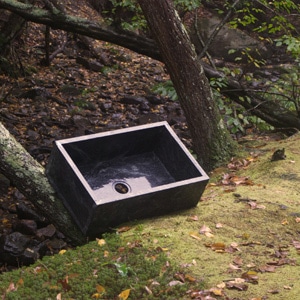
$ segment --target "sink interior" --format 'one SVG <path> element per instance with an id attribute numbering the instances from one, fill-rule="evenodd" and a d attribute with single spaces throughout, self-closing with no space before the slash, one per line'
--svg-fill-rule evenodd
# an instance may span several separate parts
<path id="1" fill-rule="evenodd" d="M 136 193 L 144 192 L 152 188 L 200 176 L 202 175 L 199 171 L 190 160 L 190 159 L 170 134 L 164 126 L 154 128 L 118 134 L 105 136 L 100 139 L 89 139 L 85 141 L 75 142 L 64 144 L 64 148 L 94 193 L 95 198 L 107 199 L 113 196 L 120 196 L 125 194 L 129 196 Z"/>
<path id="2" fill-rule="evenodd" d="M 176 181 L 170 174 L 154 152 L 147 152 L 138 155 L 134 155 L 103 161 L 99 161 L 98 163 L 89 165 L 89 164 L 81 166 L 80 170 L 85 179 L 93 190 L 97 193 L 101 193 L 102 196 L 109 196 L 114 192 L 122 194 L 133 193 L 139 191 L 143 191 L 150 188 L 174 182 Z"/>

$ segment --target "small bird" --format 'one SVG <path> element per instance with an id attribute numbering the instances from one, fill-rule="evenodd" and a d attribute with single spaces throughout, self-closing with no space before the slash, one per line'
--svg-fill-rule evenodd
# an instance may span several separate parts
<path id="1" fill-rule="evenodd" d="M 271 158 L 271 162 L 272 161 L 284 160 L 286 157 L 285 152 L 285 148 L 281 148 L 283 149 L 279 149 L 274 152 Z"/>

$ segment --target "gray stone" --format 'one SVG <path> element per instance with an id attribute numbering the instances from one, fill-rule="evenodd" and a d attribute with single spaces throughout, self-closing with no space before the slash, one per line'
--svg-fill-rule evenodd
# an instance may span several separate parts
<path id="1" fill-rule="evenodd" d="M 254 57 L 258 59 L 262 58 L 266 58 L 272 54 L 269 51 L 263 43 L 253 38 L 244 32 L 238 29 L 234 29 L 229 27 L 228 25 L 224 25 L 215 38 L 207 51 L 214 57 L 222 58 L 226 61 L 235 61 L 236 56 L 241 56 L 241 52 L 247 48 L 250 48 L 249 53 Z M 193 27 L 190 33 L 192 42 L 195 46 L 199 53 L 203 48 L 200 41 L 198 37 L 199 32 L 205 44 L 215 29 L 219 24 L 221 20 L 215 16 L 211 16 L 208 18 L 198 18 L 197 25 L 197 33 L 193 25 Z M 237 51 L 233 54 L 229 54 L 228 51 L 233 49 Z"/>

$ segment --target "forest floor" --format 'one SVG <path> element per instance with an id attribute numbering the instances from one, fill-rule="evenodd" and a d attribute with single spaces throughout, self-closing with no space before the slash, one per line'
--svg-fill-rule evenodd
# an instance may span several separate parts
<path id="1" fill-rule="evenodd" d="M 187 267 L 195 278 L 201 278 L 211 292 L 211 297 L 223 299 L 297 299 L 300 292 L 299 268 L 300 236 L 299 182 L 300 178 L 300 134 L 285 139 L 273 134 L 256 134 L 249 132 L 247 136 L 240 138 L 241 155 L 209 174 L 211 179 L 197 207 L 189 210 L 125 225 L 128 231 L 122 233 L 123 238 L 130 238 L 134 229 L 138 226 L 140 239 L 144 247 L 156 245 L 165 248 L 170 261 Z M 65 50 L 56 56 L 49 67 L 40 66 L 43 55 L 43 43 L 42 26 L 32 25 L 31 31 L 23 36 L 15 50 L 16 62 L 23 70 L 24 75 L 17 78 L 0 75 L 1 92 L 0 120 L 16 138 L 42 165 L 46 166 L 54 140 L 164 120 L 168 121 L 188 148 L 193 149 L 183 113 L 178 103 L 152 93 L 151 88 L 169 78 L 161 63 L 108 44 L 99 42 L 102 58 L 107 64 L 99 66 L 84 45 L 71 39 Z M 1 197 L 1 235 L 12 232 L 17 218 L 14 207 L 21 201 L 28 203 L 11 185 Z M 286 159 L 271 161 L 274 151 L 285 148 Z M 59 47 L 60 40 L 67 37 L 54 30 L 52 48 Z M 94 71 L 84 67 L 78 56 L 100 68 Z"/>

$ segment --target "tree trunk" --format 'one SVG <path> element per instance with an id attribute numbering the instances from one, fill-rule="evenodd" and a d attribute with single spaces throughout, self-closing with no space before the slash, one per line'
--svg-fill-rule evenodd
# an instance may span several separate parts
<path id="1" fill-rule="evenodd" d="M 213 98 L 209 83 L 195 51 L 191 43 L 188 35 L 177 13 L 171 0 L 138 0 L 161 53 L 164 62 L 167 68 L 179 98 L 180 103 L 184 111 L 192 137 L 195 151 L 200 162 L 205 170 L 209 171 L 219 163 L 229 159 L 234 149 L 234 144 L 231 138 L 223 124 L 221 116 L 216 104 Z"/>
<path id="2" fill-rule="evenodd" d="M 68 212 L 63 205 L 60 199 L 58 199 L 45 174 L 44 169 L 37 161 L 33 159 L 27 151 L 15 140 L 0 122 L 0 170 L 18 189 L 27 199 L 31 201 L 38 210 L 64 234 L 72 240 L 76 244 L 82 244 L 85 242 L 85 238 L 71 218 Z"/>

